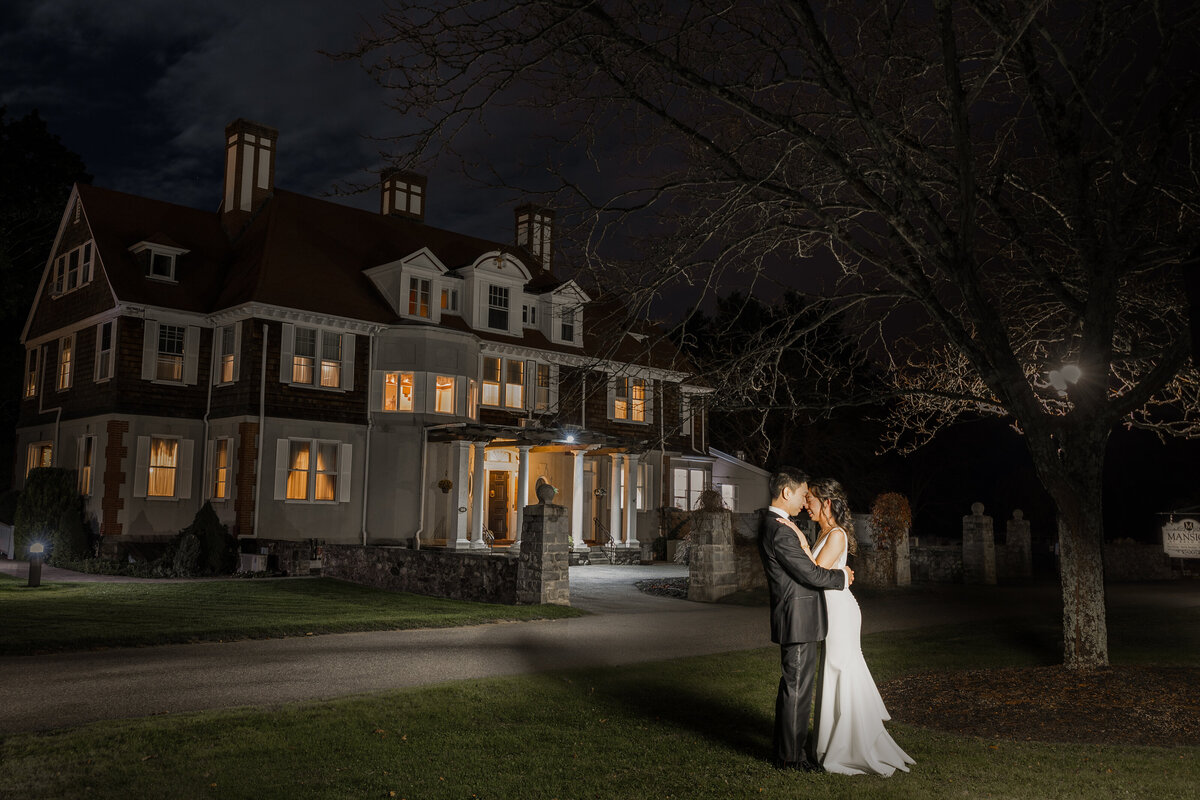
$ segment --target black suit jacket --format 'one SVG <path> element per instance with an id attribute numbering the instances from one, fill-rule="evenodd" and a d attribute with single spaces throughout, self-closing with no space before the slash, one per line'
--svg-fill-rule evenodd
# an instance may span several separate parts
<path id="1" fill-rule="evenodd" d="M 846 584 L 846 575 L 842 569 L 830 570 L 817 566 L 801 547 L 795 531 L 786 525 L 780 517 L 768 509 L 764 513 L 759 532 L 759 550 L 768 582 L 771 607 L 771 633 L 773 642 L 783 644 L 820 641 L 826 637 L 827 627 L 823 589 L 844 589 Z"/>

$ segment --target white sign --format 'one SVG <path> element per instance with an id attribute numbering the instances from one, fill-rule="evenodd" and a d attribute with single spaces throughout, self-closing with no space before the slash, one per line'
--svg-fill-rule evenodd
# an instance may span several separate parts
<path id="1" fill-rule="evenodd" d="M 1200 521 L 1193 519 L 1181 519 L 1162 525 L 1164 551 L 1169 557 L 1180 558 L 1200 558 Z"/>

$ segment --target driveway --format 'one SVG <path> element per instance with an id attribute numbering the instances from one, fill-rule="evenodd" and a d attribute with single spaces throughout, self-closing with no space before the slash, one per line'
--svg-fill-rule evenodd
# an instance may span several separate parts
<path id="1" fill-rule="evenodd" d="M 603 667 L 771 646 L 766 608 L 700 603 L 642 594 L 633 585 L 640 580 L 685 575 L 678 566 L 593 566 L 571 569 L 573 604 L 593 613 L 588 617 L 431 630 L 366 632 L 299 638 L 160 646 L 38 656 L 0 658 L 0 733 L 60 728 L 104 720 L 242 706 L 262 707 L 451 681 L 581 667 Z M 1032 613 L 1058 601 L 1058 586 L 1037 585 L 1020 587 L 916 587 L 912 589 L 862 591 L 864 633 Z M 1195 588 L 1175 583 L 1110 592 L 1110 602 L 1176 607 L 1200 604 Z"/>

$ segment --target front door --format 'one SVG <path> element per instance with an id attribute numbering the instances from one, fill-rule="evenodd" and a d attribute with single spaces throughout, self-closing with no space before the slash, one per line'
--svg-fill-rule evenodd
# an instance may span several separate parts
<path id="1" fill-rule="evenodd" d="M 495 540 L 508 539 L 507 530 L 508 505 L 508 473 L 503 471 L 490 471 L 488 475 L 488 505 L 487 524 Z"/>

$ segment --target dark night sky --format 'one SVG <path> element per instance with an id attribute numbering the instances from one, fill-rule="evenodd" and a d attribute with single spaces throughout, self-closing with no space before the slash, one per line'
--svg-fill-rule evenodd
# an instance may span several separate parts
<path id="1" fill-rule="evenodd" d="M 318 52 L 347 49 L 383 7 L 383 0 L 207 0 L 203 3 L 172 0 L 6 0 L 0 7 L 0 105 L 7 106 L 9 120 L 36 108 L 65 145 L 82 156 L 97 185 L 199 208 L 215 208 L 219 200 L 225 124 L 241 116 L 280 129 L 276 185 L 314 197 L 330 192 L 337 182 L 368 182 L 382 164 L 380 143 L 370 140 L 396 131 L 398 116 L 385 106 L 386 94 L 355 63 L 334 61 Z M 506 240 L 512 232 L 510 197 L 485 197 L 450 169 L 431 173 L 429 222 L 487 238 Z M 338 199 L 347 204 L 376 210 L 378 194 L 369 193 Z M 513 158 L 511 141 L 493 157 Z"/>

